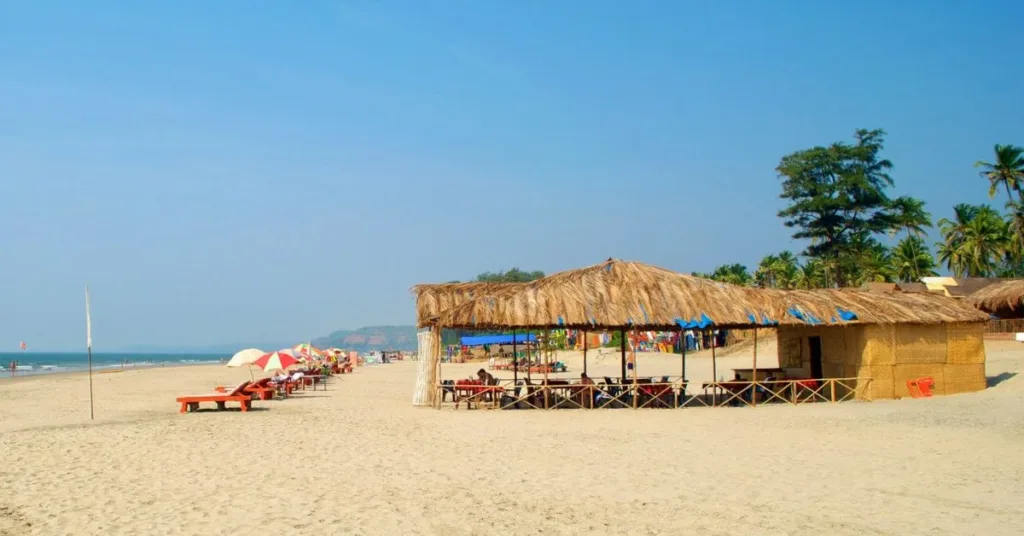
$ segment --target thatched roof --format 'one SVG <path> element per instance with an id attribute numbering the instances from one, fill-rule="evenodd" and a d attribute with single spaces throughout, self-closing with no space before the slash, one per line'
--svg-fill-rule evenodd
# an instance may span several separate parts
<path id="1" fill-rule="evenodd" d="M 1024 309 L 1024 280 L 1018 279 L 1014 280 L 1008 280 L 988 285 L 967 296 L 964 301 L 982 310 L 994 313 L 999 311 Z"/>
<path id="2" fill-rule="evenodd" d="M 937 295 L 826 290 L 822 291 L 778 291 L 735 286 L 687 275 L 640 263 L 609 259 L 601 264 L 581 269 L 562 272 L 528 283 L 480 289 L 468 300 L 465 292 L 459 295 L 463 302 L 433 316 L 420 316 L 424 324 L 436 323 L 444 327 L 477 329 L 500 328 L 555 328 L 562 327 L 596 329 L 677 329 L 681 325 L 695 326 L 748 327 L 771 325 L 843 324 L 858 323 L 932 323 L 985 321 L 986 317 L 973 308 Z M 418 300 L 418 312 L 425 309 Z"/>
<path id="3" fill-rule="evenodd" d="M 988 316 L 967 304 L 940 294 L 928 292 L 889 292 L 848 289 L 820 289 L 787 291 L 769 290 L 763 291 L 777 295 L 776 299 L 785 311 L 781 316 L 780 324 L 813 324 L 818 323 L 828 325 L 865 324 L 893 324 L 897 323 L 926 324 L 981 322 L 988 320 Z M 844 313 L 853 313 L 854 319 Z M 801 313 L 805 318 L 798 318 Z"/>
<path id="4" fill-rule="evenodd" d="M 469 301 L 477 297 L 492 295 L 503 290 L 524 285 L 521 283 L 468 282 L 464 283 L 422 284 L 413 287 L 412 291 L 416 298 L 417 326 L 421 328 L 430 324 L 429 320 L 446 311 Z"/>

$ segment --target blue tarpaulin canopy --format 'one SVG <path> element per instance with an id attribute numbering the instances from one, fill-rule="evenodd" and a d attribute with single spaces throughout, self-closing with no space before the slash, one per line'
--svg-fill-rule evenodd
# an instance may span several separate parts
<path id="1" fill-rule="evenodd" d="M 461 345 L 466 346 L 477 346 L 493 344 L 512 344 L 513 340 L 513 335 L 489 335 L 485 336 L 467 336 L 461 337 Z M 515 343 L 537 342 L 533 334 L 517 334 L 515 338 Z"/>

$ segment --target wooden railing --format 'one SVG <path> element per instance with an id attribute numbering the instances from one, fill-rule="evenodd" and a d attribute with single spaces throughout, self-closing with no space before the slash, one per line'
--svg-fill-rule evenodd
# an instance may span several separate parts
<path id="1" fill-rule="evenodd" d="M 1013 333 L 1024 332 L 1024 319 L 1006 319 L 1002 320 L 991 320 L 986 324 L 986 333 Z"/>
<path id="2" fill-rule="evenodd" d="M 796 405 L 815 402 L 835 403 L 853 400 L 870 401 L 871 378 L 796 379 L 750 381 L 706 382 L 697 386 L 678 378 L 665 381 L 586 384 L 574 383 L 524 383 L 514 384 L 508 379 L 491 386 L 442 384 L 435 385 L 434 406 L 439 409 L 449 402 L 458 407 L 463 404 L 494 409 L 542 409 L 667 408 L 737 406 L 753 406 L 765 404 L 786 403 Z"/>

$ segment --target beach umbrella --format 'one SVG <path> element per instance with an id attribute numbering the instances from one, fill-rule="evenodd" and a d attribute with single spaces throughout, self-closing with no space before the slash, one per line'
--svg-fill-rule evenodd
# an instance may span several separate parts
<path id="1" fill-rule="evenodd" d="M 251 364 L 266 353 L 259 349 L 251 348 L 240 351 L 233 355 L 226 365 L 229 367 L 236 367 L 245 366 L 249 367 L 251 378 L 253 378 L 251 367 Z"/>
<path id="2" fill-rule="evenodd" d="M 302 343 L 297 345 L 292 348 L 293 351 L 308 357 L 322 357 L 324 352 L 308 343 Z"/>
<path id="3" fill-rule="evenodd" d="M 279 370 L 284 370 L 300 362 L 288 349 L 265 354 L 255 360 L 252 364 L 259 367 L 264 371 Z"/>
<path id="4" fill-rule="evenodd" d="M 251 364 L 266 353 L 260 349 L 250 348 L 235 353 L 225 366 L 231 367 L 238 367 Z"/>

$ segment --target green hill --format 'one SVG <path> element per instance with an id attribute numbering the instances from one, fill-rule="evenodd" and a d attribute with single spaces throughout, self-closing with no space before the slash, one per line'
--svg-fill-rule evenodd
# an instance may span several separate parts
<path id="1" fill-rule="evenodd" d="M 317 338 L 312 341 L 313 345 L 320 348 L 334 347 L 361 352 L 366 352 L 374 350 L 401 350 L 408 351 L 415 350 L 417 345 L 416 328 L 410 324 L 405 326 L 375 326 L 363 327 L 356 330 L 338 330 L 324 337 Z"/>

